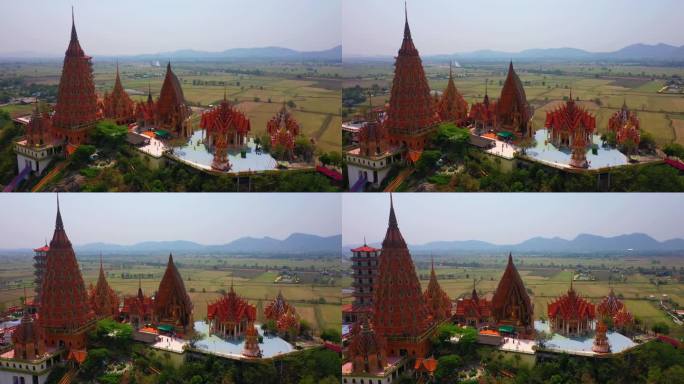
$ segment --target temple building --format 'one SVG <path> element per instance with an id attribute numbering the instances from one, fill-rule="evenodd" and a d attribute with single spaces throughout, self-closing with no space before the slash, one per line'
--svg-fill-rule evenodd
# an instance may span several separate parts
<path id="1" fill-rule="evenodd" d="M 299 330 L 299 317 L 294 307 L 287 303 L 280 290 L 275 299 L 267 305 L 264 311 L 264 315 L 265 319 L 275 321 L 279 333 L 286 333 Z"/>
<path id="2" fill-rule="evenodd" d="M 615 294 L 613 289 L 611 288 L 609 295 L 604 298 L 597 306 L 597 311 L 600 319 L 604 320 L 604 322 L 609 321 L 613 328 L 620 329 L 629 328 L 634 322 L 633 315 L 629 312 L 624 304 Z"/>
<path id="3" fill-rule="evenodd" d="M 453 80 L 452 66 L 450 62 L 449 77 L 447 85 L 441 96 L 437 102 L 437 111 L 441 121 L 446 122 L 452 122 L 459 125 L 468 117 L 468 105 L 461 93 L 457 89 Z"/>
<path id="4" fill-rule="evenodd" d="M 154 305 L 152 298 L 144 295 L 142 290 L 140 280 L 139 282 L 139 288 L 137 294 L 133 296 L 124 297 L 124 300 L 121 312 L 124 321 L 132 325 L 135 330 L 145 326 L 153 321 Z"/>
<path id="5" fill-rule="evenodd" d="M 434 268 L 434 262 L 432 262 L 430 277 L 427 289 L 423 294 L 425 302 L 432 317 L 435 321 L 440 322 L 450 319 L 452 306 L 451 301 L 446 293 L 439 284 Z"/>
<path id="6" fill-rule="evenodd" d="M 249 323 L 245 332 L 245 342 L 242 354 L 247 357 L 257 358 L 263 356 L 259 346 L 258 332 L 253 323 Z"/>
<path id="7" fill-rule="evenodd" d="M 72 245 L 67 236 L 64 227 L 58 201 L 56 221 L 54 233 L 47 252 L 47 259 L 44 278 L 41 290 L 41 300 L 38 315 L 38 324 L 44 332 L 44 342 L 46 346 L 62 348 L 69 350 L 84 350 L 86 346 L 86 334 L 95 325 L 95 315 L 90 306 L 86 289 Z"/>
<path id="8" fill-rule="evenodd" d="M 134 111 L 135 118 L 139 127 L 145 128 L 153 126 L 155 123 L 155 111 L 156 107 L 152 97 L 151 88 L 148 87 L 148 96 L 146 102 L 140 101 L 135 104 L 135 113 Z"/>
<path id="9" fill-rule="evenodd" d="M 250 304 L 235 293 L 232 283 L 229 292 L 225 295 L 207 306 L 207 320 L 209 324 L 210 333 L 216 334 L 223 338 L 232 339 L 243 337 L 250 328 L 254 328 L 253 324 L 256 319 L 256 307 Z"/>
<path id="10" fill-rule="evenodd" d="M 485 95 L 482 102 L 472 104 L 468 117 L 474 124 L 476 129 L 484 131 L 492 130 L 497 127 L 497 102 L 492 100 L 491 102 L 486 89 L 485 91 Z"/>
<path id="11" fill-rule="evenodd" d="M 594 343 L 592 347 L 592 351 L 599 353 L 611 353 L 611 348 L 608 339 L 606 335 L 607 331 L 607 327 L 603 321 L 599 320 L 596 327 L 595 338 Z"/>
<path id="12" fill-rule="evenodd" d="M 531 336 L 534 332 L 533 315 L 533 307 L 532 302 L 525 288 L 522 280 L 513 262 L 512 255 L 509 253 L 508 263 L 503 275 L 499 282 L 491 302 L 492 319 L 497 326 L 506 326 L 514 328 L 520 336 L 527 337 Z"/>
<path id="13" fill-rule="evenodd" d="M 89 293 L 90 305 L 95 314 L 99 318 L 110 318 L 117 319 L 119 314 L 119 297 L 109 285 L 107 281 L 102 262 L 100 259 L 100 267 L 98 279 L 95 286 L 91 284 Z"/>
<path id="14" fill-rule="evenodd" d="M 230 164 L 228 158 L 228 148 L 234 148 L 241 149 L 246 143 L 247 139 L 247 135 L 251 129 L 249 119 L 241 112 L 231 106 L 224 92 L 224 98 L 217 106 L 203 113 L 201 117 L 200 128 L 204 129 L 205 139 L 205 145 L 214 151 L 214 158 L 212 164 L 212 168 L 216 170 L 226 171 L 230 169 Z"/>
<path id="15" fill-rule="evenodd" d="M 55 135 L 57 139 L 66 140 L 67 144 L 73 147 L 86 143 L 90 132 L 97 121 L 101 119 L 94 83 L 91 57 L 86 55 L 80 45 L 76 31 L 72 9 L 72 20 L 71 39 L 65 55 L 62 73 L 59 85 L 54 115 L 52 117 L 52 125 L 55 129 Z"/>
<path id="16" fill-rule="evenodd" d="M 44 279 L 47 257 L 47 252 L 49 251 L 49 247 L 46 242 L 44 246 L 34 249 L 34 258 L 33 256 L 34 264 L 33 263 L 35 279 L 34 278 L 35 286 L 34 290 L 35 294 L 33 301 L 35 307 L 39 307 L 41 299 L 41 295 L 42 285 Z"/>
<path id="17" fill-rule="evenodd" d="M 499 130 L 505 130 L 513 133 L 519 137 L 528 137 L 532 136 L 531 120 L 533 116 L 533 111 L 526 98 L 525 90 L 521 81 L 514 69 L 511 61 L 509 65 L 507 77 L 504 82 L 500 97 L 497 103 L 497 125 Z"/>
<path id="18" fill-rule="evenodd" d="M 455 321 L 462 325 L 468 325 L 477 328 L 487 325 L 492 322 L 491 307 L 491 302 L 484 298 L 480 298 L 475 287 L 475 281 L 473 284 L 473 289 L 470 298 L 462 298 L 457 301 L 454 317 Z"/>
<path id="19" fill-rule="evenodd" d="M 367 317 L 365 317 L 353 325 L 351 333 L 352 335 L 350 344 L 347 350 L 347 358 L 351 363 L 351 371 L 352 375 L 356 374 L 373 373 L 384 371 L 387 365 L 388 358 L 386 354 L 386 341 L 373 330 Z"/>
<path id="20" fill-rule="evenodd" d="M 158 326 L 164 326 L 172 328 L 175 332 L 187 334 L 194 329 L 193 312 L 193 305 L 186 291 L 183 280 L 174 263 L 171 253 L 168 259 L 167 267 L 159 286 L 154 302 L 154 321 Z"/>
<path id="21" fill-rule="evenodd" d="M 624 101 L 622 107 L 610 117 L 608 124 L 608 129 L 616 134 L 616 140 L 619 145 L 630 147 L 632 150 L 638 148 L 640 141 L 640 122 L 635 112 L 630 110 Z"/>
<path id="22" fill-rule="evenodd" d="M 347 324 L 354 323 L 359 320 L 361 315 L 369 315 L 372 309 L 373 297 L 373 286 L 376 280 L 377 274 L 378 257 L 381 250 L 367 245 L 364 240 L 364 245 L 351 250 L 352 254 L 351 260 L 352 266 L 352 275 L 353 281 L 352 286 L 354 291 L 352 295 L 354 299 L 353 303 L 343 307 L 343 323 Z"/>
<path id="23" fill-rule="evenodd" d="M 14 151 L 17 157 L 18 173 L 20 173 L 26 169 L 30 172 L 36 175 L 41 175 L 55 156 L 61 153 L 62 147 L 59 141 L 55 139 L 55 131 L 52 125 L 49 113 L 41 112 L 37 102 L 26 129 L 25 135 L 14 143 Z"/>
<path id="24" fill-rule="evenodd" d="M 300 328 L 300 318 L 293 306 L 289 306 L 283 315 L 279 317 L 276 324 L 277 328 L 279 334 L 283 335 L 287 335 L 291 338 L 296 337 L 299 332 Z"/>
<path id="25" fill-rule="evenodd" d="M 103 100 L 103 114 L 105 118 L 111 119 L 115 120 L 117 124 L 126 124 L 135 120 L 135 107 L 133 102 L 124 89 L 121 82 L 118 63 L 117 63 L 115 83 L 114 87 L 111 93 L 105 93 Z"/>
<path id="26" fill-rule="evenodd" d="M 294 154 L 295 140 L 300 131 L 299 123 L 295 120 L 293 116 L 287 109 L 285 102 L 284 101 L 282 107 L 278 113 L 269 120 L 266 125 L 266 131 L 270 136 L 272 153 L 282 149 L 283 155 L 285 160 L 290 160 L 294 158 Z"/>
<path id="27" fill-rule="evenodd" d="M 422 293 L 420 283 L 407 245 L 400 231 L 390 195 L 390 210 L 388 228 L 382 244 L 382 249 L 379 259 L 377 281 L 374 288 L 372 324 L 375 331 L 387 341 L 386 356 L 394 356 L 425 357 L 429 351 L 430 343 L 429 339 L 435 327 L 435 322 L 425 301 Z"/>
<path id="28" fill-rule="evenodd" d="M 592 136 L 596 128 L 596 118 L 585 109 L 576 105 L 575 101 L 572 96 L 572 92 L 570 92 L 570 96 L 567 102 L 562 106 L 547 112 L 545 126 L 549 131 L 549 141 L 555 146 L 559 148 L 570 148 L 572 151 L 570 165 L 577 168 L 588 168 L 588 163 L 586 157 L 586 153 L 592 143 Z"/>
<path id="29" fill-rule="evenodd" d="M 548 304 L 547 312 L 551 331 L 557 333 L 567 336 L 579 336 L 587 334 L 592 328 L 595 317 L 595 306 L 587 300 L 579 296 L 575 291 L 571 283 L 570 288 L 567 293 Z"/>
<path id="30" fill-rule="evenodd" d="M 394 75 L 387 112 L 387 118 L 385 122 L 390 146 L 400 147 L 406 150 L 409 161 L 414 162 L 419 159 L 430 135 L 435 132 L 439 121 L 439 116 L 430 93 L 430 88 L 424 71 L 419 53 L 413 42 L 408 22 L 407 13 L 405 13 L 404 37 L 396 58 Z"/>
<path id="31" fill-rule="evenodd" d="M 192 136 L 191 128 L 187 120 L 192 112 L 185 100 L 180 81 L 174 73 L 169 62 L 166 69 L 166 73 L 159 96 L 154 108 L 155 116 L 155 128 L 167 131 L 177 137 L 181 137 L 186 138 Z"/>

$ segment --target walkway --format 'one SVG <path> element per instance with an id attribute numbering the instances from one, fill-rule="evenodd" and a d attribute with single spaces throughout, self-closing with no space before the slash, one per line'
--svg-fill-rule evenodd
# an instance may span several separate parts
<path id="1" fill-rule="evenodd" d="M 505 337 L 504 342 L 499 349 L 503 351 L 515 352 L 520 353 L 530 354 L 534 354 L 535 352 L 533 348 L 536 344 L 535 340 L 517 339 L 515 338 Z"/>
<path id="2" fill-rule="evenodd" d="M 416 170 L 412 167 L 410 167 L 399 173 L 399 174 L 393 181 L 389 183 L 387 187 L 384 190 L 384 192 L 394 192 L 412 173 Z"/>
<path id="3" fill-rule="evenodd" d="M 69 160 L 65 160 L 58 164 L 46 175 L 34 186 L 31 192 L 38 192 L 42 190 L 42 188 L 67 166 L 70 162 Z"/>
<path id="4" fill-rule="evenodd" d="M 77 371 L 74 367 L 70 367 L 68 371 L 65 374 L 60 380 L 57 384 L 69 384 L 72 382 L 76 375 Z"/>

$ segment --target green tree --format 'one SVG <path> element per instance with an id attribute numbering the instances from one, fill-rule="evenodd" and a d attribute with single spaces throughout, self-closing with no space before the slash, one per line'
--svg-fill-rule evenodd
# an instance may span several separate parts
<path id="1" fill-rule="evenodd" d="M 460 356 L 454 355 L 447 355 L 438 358 L 437 368 L 435 372 L 435 377 L 439 383 L 451 383 L 457 377 L 457 373 L 458 369 L 462 366 L 462 360 Z"/>

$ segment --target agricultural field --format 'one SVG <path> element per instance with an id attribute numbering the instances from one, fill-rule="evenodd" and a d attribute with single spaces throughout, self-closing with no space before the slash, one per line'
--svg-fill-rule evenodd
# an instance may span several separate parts
<path id="1" fill-rule="evenodd" d="M 289 268 L 303 274 L 317 274 L 323 270 L 339 274 L 339 263 L 335 264 L 335 259 L 310 260 L 266 259 L 232 258 L 228 256 L 222 258 L 215 257 L 211 259 L 174 257 L 175 262 L 184 280 L 185 286 L 194 304 L 194 320 L 203 320 L 206 316 L 207 304 L 219 298 L 223 291 L 229 291 L 232 284 L 236 293 L 257 306 L 258 320 L 263 322 L 263 308 L 281 291 L 286 299 L 295 306 L 301 317 L 309 322 L 314 329 L 318 331 L 329 328 L 337 328 L 341 327 L 340 304 L 340 279 L 334 279 L 325 283 L 275 284 L 274 280 L 281 268 Z M 156 292 L 165 270 L 166 257 L 148 258 L 147 263 L 133 262 L 128 259 L 112 262 L 105 257 L 104 267 L 110 285 L 120 296 L 135 295 L 140 284 L 145 295 L 151 295 Z M 24 294 L 23 287 L 26 286 L 30 296 L 33 290 L 33 270 L 30 258 L 6 258 L 0 271 L 0 306 L 8 307 L 19 303 Z M 79 259 L 86 286 L 96 283 L 99 272 L 99 261 L 95 256 Z"/>
<path id="2" fill-rule="evenodd" d="M 543 128 L 546 112 L 568 97 L 571 91 L 574 98 L 579 98 L 580 104 L 596 115 L 598 132 L 606 132 L 609 117 L 626 102 L 630 108 L 637 111 L 641 121 L 641 128 L 653 135 L 654 140 L 661 146 L 674 142 L 683 143 L 684 94 L 658 94 L 664 83 L 664 78 L 674 75 L 684 76 L 684 69 L 668 67 L 622 66 L 618 65 L 604 66 L 586 64 L 548 64 L 514 63 L 516 71 L 523 82 L 528 100 L 535 110 L 533 125 L 536 129 Z M 506 73 L 507 63 L 470 65 L 454 69 L 455 84 L 468 103 L 481 102 L 487 89 L 490 98 L 498 98 Z M 345 63 L 343 75 L 343 88 L 355 87 L 370 88 L 376 85 L 372 102 L 375 107 L 388 103 L 393 73 L 392 63 L 354 64 Z M 427 62 L 423 65 L 431 88 L 440 92 L 446 87 L 449 70 L 448 64 Z M 368 104 L 367 100 L 357 106 L 365 108 Z"/>
<path id="3" fill-rule="evenodd" d="M 250 118 L 252 135 L 259 136 L 265 133 L 266 123 L 286 101 L 290 104 L 299 123 L 303 134 L 316 140 L 318 149 L 327 152 L 340 150 L 341 134 L 338 128 L 341 122 L 340 111 L 340 82 L 336 80 L 340 67 L 331 64 L 303 63 L 298 65 L 286 63 L 279 64 L 209 63 L 178 62 L 171 64 L 181 83 L 186 100 L 193 106 L 207 107 L 223 99 L 224 95 Z M 134 100 L 145 100 L 150 89 L 154 98 L 158 97 L 166 69 L 165 64 L 158 67 L 145 63 L 127 63 L 119 64 L 122 84 Z M 58 85 L 61 71 L 61 62 L 33 64 L 0 64 L 0 79 L 21 77 L 28 83 L 47 85 Z M 100 95 L 112 90 L 115 78 L 116 64 L 112 62 L 95 62 L 93 66 L 96 90 Z M 30 106 L 5 106 L 11 112 L 30 111 Z M 194 119 L 195 124 L 199 124 L 199 119 Z"/>

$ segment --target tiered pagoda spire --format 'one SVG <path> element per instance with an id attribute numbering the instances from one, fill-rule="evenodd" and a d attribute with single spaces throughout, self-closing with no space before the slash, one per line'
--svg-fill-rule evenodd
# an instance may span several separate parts
<path id="1" fill-rule="evenodd" d="M 100 260 L 100 267 L 98 279 L 95 287 L 91 287 L 90 298 L 90 304 L 97 317 L 111 317 L 116 318 L 119 313 L 119 297 L 109 285 L 106 279 L 106 275 L 103 268 L 102 257 Z"/>
<path id="2" fill-rule="evenodd" d="M 527 136 L 531 134 L 529 127 L 529 122 L 533 115 L 532 110 L 526 98 L 525 90 L 521 81 L 514 69 L 511 61 L 508 69 L 508 73 L 503 86 L 497 107 L 498 122 L 503 129 L 509 129 L 515 133 L 522 136 Z"/>
<path id="3" fill-rule="evenodd" d="M 387 114 L 386 125 L 390 143 L 396 146 L 406 146 L 410 152 L 409 156 L 413 162 L 418 159 L 426 143 L 426 136 L 435 130 L 439 120 L 433 100 L 430 94 L 430 89 L 418 51 L 413 43 L 406 10 L 405 15 L 404 37 L 395 62 L 395 70 Z"/>
<path id="4" fill-rule="evenodd" d="M 599 353 L 610 353 L 611 349 L 607 336 L 606 337 L 607 331 L 607 327 L 603 320 L 599 320 L 596 327 L 595 338 L 594 343 L 592 347 L 592 351 Z"/>
<path id="5" fill-rule="evenodd" d="M 375 331 L 390 342 L 388 355 L 398 355 L 400 349 L 404 349 L 414 356 L 420 356 L 427 352 L 426 348 L 418 341 L 409 345 L 393 344 L 391 338 L 394 337 L 419 339 L 433 325 L 433 319 L 423 297 L 418 277 L 406 243 L 399 229 L 393 205 L 392 197 L 390 194 L 390 208 L 388 228 L 382 244 L 382 250 L 379 259 L 377 282 L 374 288 L 373 309 L 373 323 Z"/>
<path id="6" fill-rule="evenodd" d="M 53 143 L 53 128 L 48 113 L 40 113 L 39 105 L 36 101 L 35 107 L 28 125 L 26 127 L 26 137 L 28 146 L 37 147 L 41 147 L 45 145 L 49 145 Z"/>
<path id="7" fill-rule="evenodd" d="M 498 124 L 497 117 L 497 101 L 490 101 L 487 88 L 489 80 L 487 78 L 485 85 L 485 95 L 482 102 L 474 103 L 471 106 L 468 118 L 474 121 L 477 128 L 486 129 L 496 128 Z"/>
<path id="8" fill-rule="evenodd" d="M 437 110 L 441 121 L 458 123 L 467 118 L 468 112 L 468 105 L 462 95 L 457 89 L 453 80 L 453 75 L 451 62 L 450 61 L 449 76 L 447 86 L 439 99 L 437 103 Z"/>
<path id="9" fill-rule="evenodd" d="M 140 101 L 135 105 L 135 117 L 141 127 L 146 127 L 154 124 L 156 112 L 155 114 L 156 107 L 152 97 L 151 87 L 148 84 L 148 96 L 146 102 Z"/>
<path id="10" fill-rule="evenodd" d="M 351 333 L 351 340 L 347 352 L 347 356 L 352 364 L 352 371 L 355 373 L 371 373 L 384 370 L 387 364 L 386 344 L 386 340 L 372 329 L 367 317 L 363 317 L 360 321 L 354 324 Z"/>
<path id="11" fill-rule="evenodd" d="M 504 325 L 511 325 L 516 327 L 523 331 L 531 331 L 533 326 L 533 307 L 529 296 L 525 288 L 522 280 L 513 262 L 512 256 L 509 252 L 508 263 L 504 273 L 497 287 L 491 302 L 492 316 L 496 323 Z"/>
<path id="12" fill-rule="evenodd" d="M 86 332 L 96 316 L 90 307 L 87 293 L 75 254 L 64 228 L 58 200 L 56 221 L 54 233 L 47 254 L 47 259 L 45 275 L 43 280 L 41 304 L 39 310 L 39 325 L 46 330 L 46 345 L 51 346 L 64 346 L 69 348 L 80 349 L 85 347 Z"/>
<path id="13" fill-rule="evenodd" d="M 266 129 L 271 139 L 271 148 L 282 147 L 286 153 L 285 155 L 289 160 L 293 157 L 295 142 L 295 140 L 300 131 L 300 127 L 299 124 L 288 110 L 285 102 L 284 101 L 282 107 L 276 115 L 274 116 L 267 122 Z"/>
<path id="14" fill-rule="evenodd" d="M 246 330 L 245 335 L 245 342 L 242 355 L 249 357 L 261 357 L 262 354 L 259 346 L 258 339 L 258 332 L 253 323 L 249 323 Z"/>
<path id="15" fill-rule="evenodd" d="M 157 128 L 168 130 L 176 136 L 181 137 L 189 137 L 190 133 L 188 125 L 186 121 L 191 114 L 191 110 L 187 105 L 185 100 L 180 81 L 172 70 L 170 60 L 167 65 L 165 77 L 156 106 L 155 112 Z"/>
<path id="16" fill-rule="evenodd" d="M 167 267 L 163 277 L 160 283 L 158 291 L 154 301 L 154 316 L 156 321 L 160 324 L 173 326 L 177 331 L 188 332 L 194 328 L 193 319 L 193 305 L 191 300 L 187 293 L 181 276 L 177 268 L 174 263 L 171 253 L 168 259 Z"/>
<path id="17" fill-rule="evenodd" d="M 86 141 L 88 132 L 99 118 L 97 95 L 95 91 L 92 68 L 91 57 L 86 56 L 80 45 L 76 31 L 72 7 L 72 20 L 71 39 L 65 55 L 62 73 L 59 85 L 55 112 L 52 119 L 52 124 L 59 132 L 59 138 L 66 138 L 69 144 L 76 145 L 82 144 Z"/>
<path id="18" fill-rule="evenodd" d="M 433 317 L 437 321 L 442 321 L 451 318 L 451 301 L 445 291 L 441 287 L 438 282 L 434 268 L 434 260 L 432 263 L 429 283 L 427 288 L 423 295 L 429 310 Z"/>
<path id="19" fill-rule="evenodd" d="M 152 298 L 144 295 L 142 290 L 141 281 L 139 278 L 139 289 L 138 287 L 137 295 L 124 297 L 121 313 L 126 321 L 131 324 L 137 329 L 152 321 L 153 317 L 154 305 Z"/>
<path id="20" fill-rule="evenodd" d="M 117 62 L 115 84 L 111 94 L 105 93 L 103 102 L 104 110 L 104 117 L 113 119 L 120 123 L 131 122 L 134 118 L 134 103 L 125 91 L 121 82 L 118 63 Z"/>

